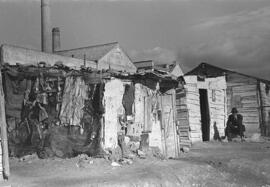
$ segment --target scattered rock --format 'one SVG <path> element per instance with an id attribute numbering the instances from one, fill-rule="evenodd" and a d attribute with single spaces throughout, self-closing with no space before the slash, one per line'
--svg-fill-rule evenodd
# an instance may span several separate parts
<path id="1" fill-rule="evenodd" d="M 221 142 L 228 143 L 228 140 L 229 139 L 225 138 L 221 140 Z"/>
<path id="2" fill-rule="evenodd" d="M 233 138 L 232 141 L 235 142 L 242 142 L 242 139 L 239 137 L 235 137 L 237 138 Z"/>
<path id="3" fill-rule="evenodd" d="M 120 147 L 121 146 L 117 146 L 114 150 L 109 150 L 110 155 L 109 156 L 109 160 L 112 161 L 119 161 L 122 157 L 122 151 Z"/>
<path id="4" fill-rule="evenodd" d="M 22 156 L 24 157 L 19 158 L 19 161 L 22 162 L 22 161 L 25 162 L 30 162 L 30 161 L 38 159 L 38 157 L 36 153 L 29 155 Z"/>
<path id="5" fill-rule="evenodd" d="M 184 153 L 188 153 L 190 150 L 190 148 L 185 146 L 182 148 L 182 149 Z"/>
<path id="6" fill-rule="evenodd" d="M 122 164 L 126 164 L 129 165 L 133 164 L 133 161 L 130 159 L 129 159 L 123 158 L 125 159 L 121 159 L 120 163 Z"/>
<path id="7" fill-rule="evenodd" d="M 82 168 L 89 168 L 94 162 L 92 159 L 92 158 L 85 154 L 80 154 L 82 155 L 79 155 L 75 158 L 78 158 L 78 162 L 76 164 L 77 167 Z"/>
<path id="8" fill-rule="evenodd" d="M 120 164 L 116 162 L 112 162 L 111 165 L 111 166 L 116 167 L 120 167 L 121 165 Z"/>
<path id="9" fill-rule="evenodd" d="M 61 158 L 64 157 L 64 153 L 60 150 L 54 149 L 52 149 L 54 152 L 56 156 Z"/>
<path id="10" fill-rule="evenodd" d="M 251 137 L 250 141 L 251 139 L 251 142 L 263 142 L 263 139 L 259 133 L 254 133 Z"/>
<path id="11" fill-rule="evenodd" d="M 146 153 L 145 153 L 142 151 L 138 149 L 137 152 L 138 156 L 141 158 L 145 159 L 146 157 Z"/>
<path id="12" fill-rule="evenodd" d="M 133 165 L 133 161 L 129 159 L 127 160 L 127 164 L 131 165 L 132 163 Z"/>
<path id="13" fill-rule="evenodd" d="M 165 158 L 165 157 L 162 153 L 160 149 L 157 147 L 150 147 L 151 155 L 159 159 L 164 160 Z"/>
<path id="14" fill-rule="evenodd" d="M 95 162 L 92 160 L 79 160 L 76 164 L 77 167 L 82 168 L 89 168 L 90 166 L 91 165 Z"/>
<path id="15" fill-rule="evenodd" d="M 87 159 L 92 158 L 85 154 L 81 154 L 76 157 L 76 158 L 80 160 L 80 159 L 89 160 Z"/>
<path id="16" fill-rule="evenodd" d="M 131 151 L 135 153 L 136 153 L 140 146 L 140 142 L 135 142 L 131 141 L 127 144 L 130 150 Z"/>
<path id="17" fill-rule="evenodd" d="M 132 153 L 127 153 L 129 154 L 125 157 L 128 159 L 133 159 L 137 156 L 136 155 Z"/>

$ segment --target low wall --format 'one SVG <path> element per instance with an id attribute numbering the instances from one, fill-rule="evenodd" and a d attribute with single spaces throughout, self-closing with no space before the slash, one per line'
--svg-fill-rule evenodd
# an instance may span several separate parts
<path id="1" fill-rule="evenodd" d="M 56 62 L 62 62 L 64 65 L 74 69 L 79 69 L 84 65 L 84 61 L 83 60 L 69 57 L 62 56 L 54 54 L 46 53 L 30 49 L 5 44 L 1 46 L 1 63 L 7 63 L 11 65 L 21 64 L 24 65 L 36 65 L 40 62 L 44 62 L 49 65 L 53 66 Z M 91 61 L 85 61 L 85 66 L 88 67 L 96 68 L 96 63 Z"/>

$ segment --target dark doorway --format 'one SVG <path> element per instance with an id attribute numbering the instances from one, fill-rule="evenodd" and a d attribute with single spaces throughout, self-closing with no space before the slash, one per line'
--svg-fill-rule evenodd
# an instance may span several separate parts
<path id="1" fill-rule="evenodd" d="M 200 104 L 201 118 L 201 122 L 202 128 L 201 126 L 202 132 L 202 137 L 203 141 L 209 141 L 210 139 L 210 119 L 209 110 L 208 97 L 207 90 L 205 89 L 199 89 L 200 99 Z"/>

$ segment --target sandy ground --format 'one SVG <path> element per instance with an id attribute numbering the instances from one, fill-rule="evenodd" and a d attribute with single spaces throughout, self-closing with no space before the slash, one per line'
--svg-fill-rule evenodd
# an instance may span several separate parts
<path id="1" fill-rule="evenodd" d="M 8 184 L 14 187 L 21 186 L 85 186 L 173 186 L 262 186 L 270 186 L 270 141 L 262 143 L 234 142 L 228 143 L 212 142 L 195 144 L 192 148 L 189 153 L 183 153 L 180 159 L 174 160 L 160 160 L 153 158 L 142 159 L 136 158 L 131 165 L 123 165 L 118 167 L 112 166 L 110 162 L 104 159 L 82 159 L 78 158 L 66 159 L 46 159 L 42 160 L 34 158 L 24 161 L 20 161 L 17 159 L 11 159 L 10 163 L 11 167 L 11 176 L 8 182 L 1 185 Z"/>

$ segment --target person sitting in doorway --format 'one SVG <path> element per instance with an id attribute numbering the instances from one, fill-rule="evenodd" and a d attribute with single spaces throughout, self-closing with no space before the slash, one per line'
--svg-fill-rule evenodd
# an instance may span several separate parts
<path id="1" fill-rule="evenodd" d="M 245 127 L 242 122 L 243 122 L 243 117 L 240 113 L 239 115 L 236 107 L 232 108 L 231 114 L 229 115 L 225 130 L 225 135 L 228 139 L 228 141 L 232 141 L 232 138 L 237 137 L 238 135 L 240 136 L 242 141 L 244 140 L 244 135 Z"/>

